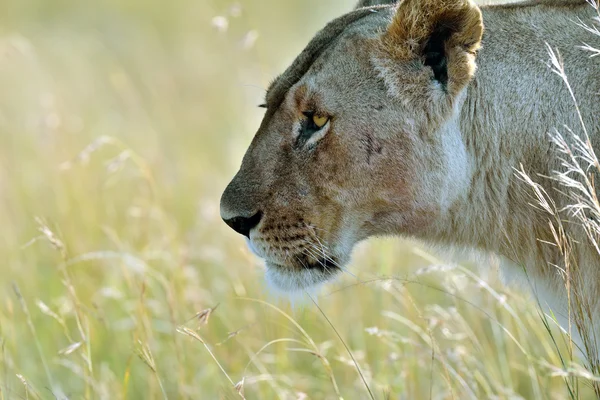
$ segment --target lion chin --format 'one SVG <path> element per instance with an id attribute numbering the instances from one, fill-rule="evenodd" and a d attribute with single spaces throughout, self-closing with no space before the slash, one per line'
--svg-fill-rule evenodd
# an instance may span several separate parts
<path id="1" fill-rule="evenodd" d="M 321 260 L 306 261 L 297 266 L 289 265 L 285 266 L 268 260 L 258 251 L 250 239 L 246 238 L 246 242 L 249 249 L 253 254 L 262 259 L 265 263 L 266 270 L 265 275 L 268 285 L 275 293 L 289 295 L 294 295 L 303 293 L 307 291 L 315 291 L 323 284 L 334 279 L 341 272 L 343 267 L 329 258 Z"/>
<path id="2" fill-rule="evenodd" d="M 334 279 L 342 271 L 338 268 L 292 268 L 276 264 L 266 261 L 266 271 L 265 276 L 269 287 L 277 293 L 288 295 L 286 296 L 301 294 L 308 291 L 310 292 L 315 291 L 323 284 Z"/>

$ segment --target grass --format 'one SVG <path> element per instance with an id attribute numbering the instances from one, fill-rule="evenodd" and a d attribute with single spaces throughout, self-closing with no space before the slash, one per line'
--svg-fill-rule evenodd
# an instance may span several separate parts
<path id="1" fill-rule="evenodd" d="M 267 82 L 280 71 L 325 22 L 351 7 L 351 2 L 248 2 L 237 6 L 230 2 L 180 0 L 168 3 L 138 0 L 85 3 L 69 0 L 2 3 L 0 7 L 0 217 L 0 399 L 94 398 L 249 399 L 392 399 L 520 399 L 593 398 L 592 376 L 570 355 L 567 341 L 549 318 L 545 327 L 534 302 L 515 288 L 500 285 L 493 260 L 479 270 L 441 260 L 413 242 L 377 239 L 359 247 L 351 269 L 357 278 L 348 275 L 296 309 L 266 293 L 260 263 L 248 253 L 243 242 L 219 220 L 219 195 L 236 169 L 262 115 L 258 105 Z"/>

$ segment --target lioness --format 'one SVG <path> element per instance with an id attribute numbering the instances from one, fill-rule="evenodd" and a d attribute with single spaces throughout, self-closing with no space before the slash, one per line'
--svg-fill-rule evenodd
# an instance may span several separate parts
<path id="1" fill-rule="evenodd" d="M 469 0 L 405 0 L 396 5 L 378 5 L 382 1 L 363 1 L 359 8 L 331 22 L 319 32 L 288 69 L 272 83 L 266 94 L 266 115 L 245 156 L 240 169 L 221 197 L 221 216 L 229 226 L 249 239 L 250 247 L 266 261 L 268 279 L 281 290 L 296 291 L 326 281 L 343 269 L 356 243 L 374 235 L 406 235 L 432 242 L 496 253 L 527 274 L 534 286 L 551 294 L 549 303 L 555 314 L 567 316 L 569 306 L 561 270 L 566 262 L 560 248 L 554 244 L 556 229 L 543 209 L 533 206 L 532 188 L 515 177 L 516 168 L 534 176 L 549 176 L 563 168 L 548 132 L 566 126 L 580 131 L 582 124 L 565 83 L 546 65 L 549 58 L 546 42 L 559 47 L 573 91 L 580 101 L 582 119 L 596 149 L 600 150 L 600 113 L 598 98 L 600 90 L 600 57 L 590 60 L 587 53 L 576 46 L 590 40 L 590 34 L 575 24 L 578 19 L 590 21 L 596 11 L 583 0 L 535 0 L 524 3 L 479 7 Z M 577 224 L 564 225 L 573 241 L 581 292 L 595 316 L 600 310 L 600 257 Z M 546 178 L 543 185 L 554 197 L 557 184 Z M 558 208 L 568 203 L 565 196 L 556 198 Z"/>

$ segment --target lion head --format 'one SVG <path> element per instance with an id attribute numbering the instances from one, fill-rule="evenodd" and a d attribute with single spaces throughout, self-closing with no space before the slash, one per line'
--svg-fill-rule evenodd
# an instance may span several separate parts
<path id="1" fill-rule="evenodd" d="M 266 260 L 267 276 L 275 286 L 288 291 L 298 290 L 326 281 L 344 269 L 355 244 L 371 236 L 395 234 L 426 236 L 435 230 L 455 201 L 465 195 L 471 166 L 461 138 L 457 115 L 465 90 L 475 71 L 475 53 L 480 44 L 483 28 L 480 10 L 468 0 L 405 0 L 398 5 L 361 8 L 333 21 L 318 34 L 285 72 L 267 90 L 264 119 L 243 159 L 240 170 L 225 190 L 221 200 L 221 216 L 230 227 L 246 237 L 255 253 Z"/>

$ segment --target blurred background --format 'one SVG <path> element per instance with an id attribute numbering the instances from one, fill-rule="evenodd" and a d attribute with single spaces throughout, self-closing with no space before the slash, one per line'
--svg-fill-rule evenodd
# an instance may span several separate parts
<path id="1" fill-rule="evenodd" d="M 543 399 L 588 398 L 592 395 L 584 371 L 551 320 L 545 325 L 534 303 L 517 289 L 500 285 L 493 260 L 457 264 L 414 243 L 397 239 L 373 240 L 357 249 L 349 274 L 318 292 L 315 300 L 291 307 L 286 299 L 275 298 L 264 285 L 262 263 L 247 252 L 244 241 L 219 220 L 220 193 L 236 171 L 264 112 L 258 108 L 267 86 L 326 22 L 354 7 L 354 0 L 319 1 L 139 0 L 10 0 L 0 2 L 0 399 L 232 399 L 244 396 L 248 399 Z"/>

